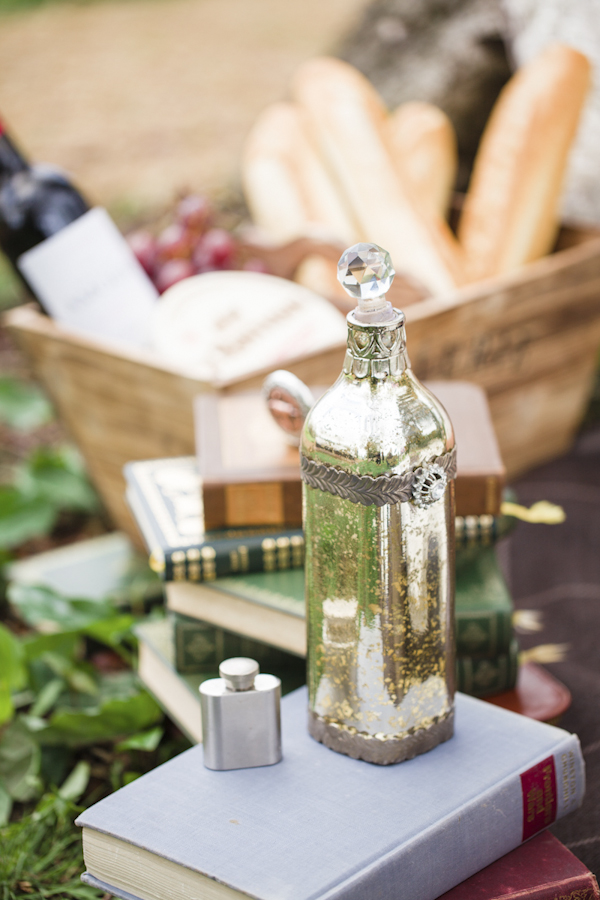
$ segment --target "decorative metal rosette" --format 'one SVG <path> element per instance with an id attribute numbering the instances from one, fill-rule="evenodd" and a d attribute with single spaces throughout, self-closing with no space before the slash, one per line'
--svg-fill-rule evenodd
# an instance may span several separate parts
<path id="1" fill-rule="evenodd" d="M 446 472 L 440 465 L 434 463 L 415 470 L 414 475 L 412 489 L 412 497 L 414 504 L 422 508 L 426 508 L 442 498 L 444 494 L 448 480 Z"/>

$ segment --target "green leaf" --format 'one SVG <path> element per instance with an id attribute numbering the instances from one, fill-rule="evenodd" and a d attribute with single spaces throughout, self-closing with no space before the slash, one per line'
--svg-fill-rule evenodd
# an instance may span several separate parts
<path id="1" fill-rule="evenodd" d="M 59 797 L 73 802 L 77 801 L 84 792 L 88 784 L 91 770 L 89 763 L 80 760 L 59 789 Z"/>
<path id="2" fill-rule="evenodd" d="M 23 620 L 33 627 L 53 625 L 56 630 L 66 630 L 71 631 L 83 628 L 99 620 L 114 616 L 114 609 L 109 602 L 102 600 L 95 600 L 67 598 L 50 588 L 46 587 L 13 582 L 8 588 L 7 595 L 10 602 L 18 611 Z"/>
<path id="3" fill-rule="evenodd" d="M 127 771 L 123 773 L 123 784 L 124 786 L 131 783 L 141 776 L 142 773 L 131 771 Z"/>
<path id="4" fill-rule="evenodd" d="M 25 667 L 23 663 L 23 653 L 21 645 L 19 641 L 7 628 L 0 624 L 0 673 L 5 679 L 9 687 L 13 690 L 18 690 L 24 687 L 27 681 L 27 675 Z"/>
<path id="5" fill-rule="evenodd" d="M 67 748 L 60 746 L 47 746 L 41 748 L 41 761 L 40 774 L 45 784 L 55 787 L 63 782 L 73 767 L 73 751 Z"/>
<path id="6" fill-rule="evenodd" d="M 131 629 L 136 620 L 135 617 L 129 614 L 123 614 L 96 621 L 86 626 L 83 630 L 87 636 L 107 645 L 112 648 L 118 648 L 125 638 L 131 636 Z"/>
<path id="7" fill-rule="evenodd" d="M 136 734 L 117 744 L 115 749 L 118 751 L 135 750 L 154 751 L 158 745 L 164 733 L 164 729 L 160 727 L 156 727 L 147 731 Z"/>
<path id="8" fill-rule="evenodd" d="M 23 431 L 30 431 L 47 423 L 54 417 L 51 405 L 41 390 L 36 385 L 18 380 L 10 376 L 0 377 L 0 421 L 13 428 Z"/>
<path id="9" fill-rule="evenodd" d="M 118 737 L 144 730 L 161 719 L 162 713 L 155 701 L 145 692 L 140 692 L 129 697 L 108 699 L 97 706 L 81 710 L 65 708 L 59 708 L 53 714 L 47 727 L 36 733 L 42 744 L 63 744 L 71 747 L 84 746 L 98 742 L 112 740 Z"/>
<path id="10" fill-rule="evenodd" d="M 27 674 L 23 662 L 23 656 L 20 644 L 8 629 L 0 624 L 0 724 L 10 720 L 14 710 L 11 693 L 20 689 L 27 683 Z"/>
<path id="11" fill-rule="evenodd" d="M 41 786 L 39 777 L 40 763 L 40 749 L 22 719 L 18 717 L 5 728 L 0 741 L 0 778 L 6 790 L 13 799 L 24 802 L 31 799 L 39 794 Z"/>
<path id="12" fill-rule="evenodd" d="M 53 528 L 57 513 L 56 505 L 39 496 L 28 496 L 13 487 L 1 486 L 0 491 L 0 547 L 7 548 L 16 546 L 31 538 L 48 534 Z"/>
<path id="13" fill-rule="evenodd" d="M 76 692 L 96 696 L 99 692 L 98 686 L 91 674 L 80 667 L 74 666 L 67 672 L 66 677 L 69 687 Z"/>
<path id="14" fill-rule="evenodd" d="M 53 448 L 49 447 L 38 447 L 31 454 L 25 463 L 18 469 L 15 484 L 25 495 L 44 499 L 56 509 L 68 509 L 94 513 L 100 508 L 99 500 L 87 477 L 79 454 L 70 447 Z"/>
<path id="15" fill-rule="evenodd" d="M 114 699 L 127 699 L 138 694 L 141 688 L 137 674 L 132 671 L 122 671 L 115 673 L 111 673 L 103 676 L 100 681 L 100 696 L 101 702 Z"/>
<path id="16" fill-rule="evenodd" d="M 29 712 L 29 715 L 35 717 L 43 717 L 56 703 L 61 694 L 65 688 L 65 682 L 63 678 L 57 677 L 46 683 L 41 690 Z"/>
<path id="17" fill-rule="evenodd" d="M 0 827 L 6 824 L 9 820 L 12 809 L 13 802 L 12 798 L 4 786 L 0 779 Z"/>
<path id="18" fill-rule="evenodd" d="M 95 695 L 99 694 L 99 688 L 93 676 L 93 669 L 91 665 L 85 662 L 78 662 L 56 653 L 48 652 L 40 660 L 73 691 L 86 694 Z M 31 714 L 35 715 L 32 709 Z"/>
<path id="19" fill-rule="evenodd" d="M 22 643 L 22 648 L 25 661 L 30 663 L 41 657 L 48 652 L 54 653 L 71 658 L 75 655 L 76 651 L 81 643 L 81 638 L 78 630 L 66 631 L 50 634 L 28 635 L 23 638 Z"/>
<path id="20" fill-rule="evenodd" d="M 35 700 L 35 693 L 28 688 L 25 689 L 12 694 L 12 701 L 14 709 L 16 710 L 26 706 L 30 706 Z"/>

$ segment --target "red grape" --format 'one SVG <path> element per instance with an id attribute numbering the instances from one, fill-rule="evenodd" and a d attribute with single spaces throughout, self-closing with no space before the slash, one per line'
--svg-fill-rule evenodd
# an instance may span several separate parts
<path id="1" fill-rule="evenodd" d="M 155 275 L 154 281 L 157 289 L 161 294 L 175 284 L 195 274 L 195 269 L 191 261 L 182 259 L 171 259 L 162 264 L 158 269 Z"/>
<path id="2" fill-rule="evenodd" d="M 200 238 L 193 255 L 193 261 L 197 271 L 201 273 L 211 271 L 230 268 L 232 267 L 236 250 L 236 243 L 230 233 L 223 229 L 213 228 Z"/>
<path id="3" fill-rule="evenodd" d="M 127 241 L 130 247 L 137 259 L 148 275 L 152 275 L 154 269 L 157 251 L 155 238 L 149 232 L 141 230 L 132 233 L 127 236 Z"/>
<path id="4" fill-rule="evenodd" d="M 163 262 L 173 259 L 189 259 L 191 254 L 194 239 L 188 230 L 178 223 L 174 223 L 166 228 L 159 236 L 157 242 L 157 254 L 159 261 Z"/>
<path id="5" fill-rule="evenodd" d="M 202 233 L 207 227 L 212 216 L 212 211 L 210 203 L 205 197 L 198 195 L 189 195 L 180 201 L 177 207 L 176 216 L 178 222 L 186 228 L 197 233 Z"/>

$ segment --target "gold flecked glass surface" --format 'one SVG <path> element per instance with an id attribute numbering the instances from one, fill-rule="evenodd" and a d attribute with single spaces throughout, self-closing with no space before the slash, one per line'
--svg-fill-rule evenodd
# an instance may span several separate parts
<path id="1" fill-rule="evenodd" d="M 335 749 L 375 762 L 395 762 L 422 752 L 451 735 L 454 687 L 453 625 L 454 617 L 454 483 L 450 480 L 441 499 L 422 509 L 411 501 L 367 507 L 303 484 L 308 636 L 308 675 L 311 734 Z M 337 382 L 310 411 L 303 433 L 302 454 L 312 460 L 363 475 L 401 474 L 427 463 L 454 447 L 453 431 L 445 411 L 408 368 L 402 314 L 396 312 L 394 320 L 384 325 L 361 325 L 349 314 L 349 347 L 344 369 Z"/>

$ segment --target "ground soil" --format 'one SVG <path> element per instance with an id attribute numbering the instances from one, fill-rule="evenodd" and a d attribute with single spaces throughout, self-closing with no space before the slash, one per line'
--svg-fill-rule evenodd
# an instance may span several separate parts
<path id="1" fill-rule="evenodd" d="M 304 0 L 300 3 L 271 0 L 104 0 L 83 4 L 59 2 L 0 16 L 0 110 L 18 139 L 33 157 L 65 167 L 94 201 L 125 211 L 168 204 L 176 192 L 189 188 L 219 195 L 236 185 L 242 142 L 258 112 L 268 103 L 284 96 L 291 76 L 298 64 L 312 55 L 331 51 L 354 25 L 366 4 L 365 0 Z"/>

